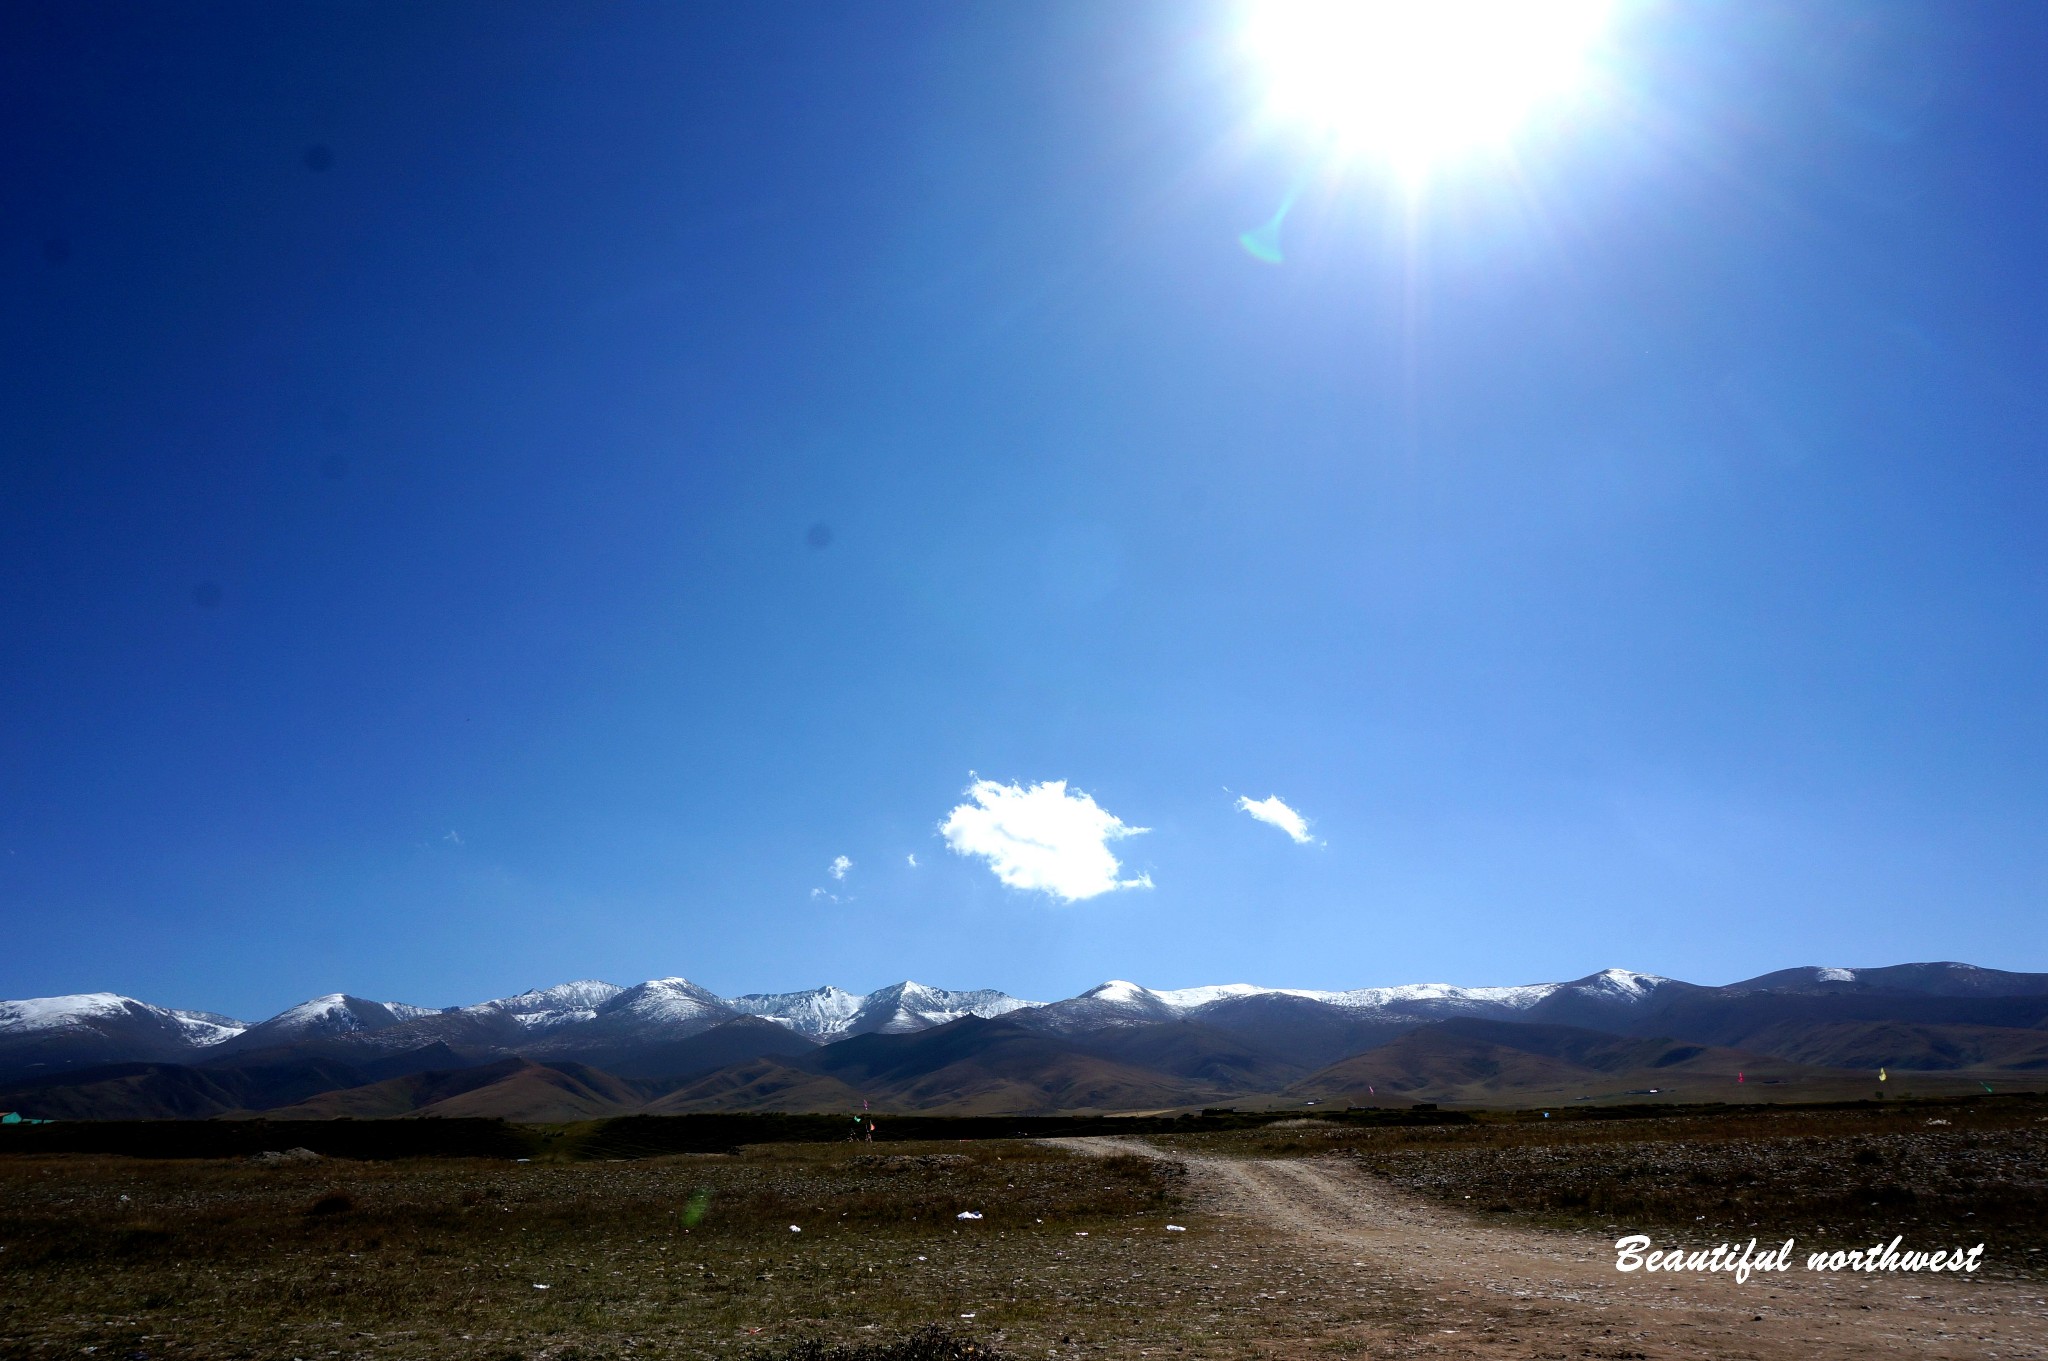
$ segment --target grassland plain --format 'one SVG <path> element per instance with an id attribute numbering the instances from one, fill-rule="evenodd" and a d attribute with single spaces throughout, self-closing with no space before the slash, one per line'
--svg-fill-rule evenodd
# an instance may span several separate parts
<path id="1" fill-rule="evenodd" d="M 774 1356 L 804 1339 L 875 1344 L 939 1323 L 1013 1358 L 1098 1357 L 1724 1357 L 2048 1355 L 2039 1284 L 2048 1126 L 2039 1103 L 1993 1102 L 1869 1110 L 1669 1112 L 1629 1120 L 1494 1116 L 1441 1126 L 1371 1126 L 1305 1118 L 1235 1132 L 1111 1140 L 760 1144 L 733 1153 L 620 1160 L 148 1160 L 96 1155 L 0 1157 L 0 1356 L 144 1359 L 445 1357 L 536 1361 Z M 1855 1282 L 1761 1295 L 1725 1281 L 1615 1284 L 1606 1245 L 1625 1230 L 1701 1245 L 1740 1234 L 1856 1247 L 1882 1231 L 1918 1241 L 1985 1240 L 1990 1281 L 1883 1283 L 1884 1309 L 1860 1314 Z M 1854 1324 L 1877 1327 L 1867 1354 Z"/>
<path id="2" fill-rule="evenodd" d="M 732 1357 L 810 1336 L 854 1342 L 899 1336 L 936 1321 L 1020 1356 L 1246 1356 L 1275 1336 L 1314 1338 L 1326 1323 L 1371 1319 L 1390 1327 L 1412 1304 L 1399 1289 L 1365 1283 L 1332 1293 L 1313 1254 L 1247 1226 L 1187 1212 L 1175 1166 L 1141 1158 L 1091 1159 L 1018 1140 L 967 1144 L 767 1145 L 728 1155 L 578 1163 L 429 1160 L 264 1165 L 246 1160 L 160 1161 L 91 1156 L 0 1159 L 0 1355 L 11 1357 L 225 1358 L 440 1357 L 513 1358 Z M 704 1216 L 686 1226 L 693 1199 Z"/>

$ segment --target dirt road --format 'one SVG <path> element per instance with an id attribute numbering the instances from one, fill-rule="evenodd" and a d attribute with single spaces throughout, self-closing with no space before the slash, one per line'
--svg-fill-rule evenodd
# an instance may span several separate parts
<path id="1" fill-rule="evenodd" d="M 1131 1140 L 1073 1139 L 1049 1141 L 1083 1154 L 1136 1153 L 1185 1165 L 1198 1206 L 1225 1218 L 1251 1222 L 1313 1251 L 1326 1266 L 1323 1286 L 1339 1296 L 1370 1282 L 1405 1286 L 1421 1303 L 1398 1332 L 1376 1327 L 1356 1333 L 1357 1355 L 1589 1358 L 1743 1358 L 1758 1361 L 1813 1357 L 2048 1358 L 2048 1291 L 2037 1285 L 1950 1273 L 1877 1276 L 1807 1272 L 1801 1247 L 1790 1271 L 1738 1285 L 1729 1274 L 1619 1274 L 1607 1237 L 1504 1226 L 1389 1188 L 1335 1160 L 1254 1160 L 1180 1155 Z"/>

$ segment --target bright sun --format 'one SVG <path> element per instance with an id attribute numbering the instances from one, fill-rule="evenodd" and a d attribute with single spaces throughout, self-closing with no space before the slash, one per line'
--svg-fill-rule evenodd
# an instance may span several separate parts
<path id="1" fill-rule="evenodd" d="M 1374 156 L 1411 183 L 1461 154 L 1506 143 L 1527 117 L 1541 106 L 1584 87 L 1591 48 L 1606 26 L 1612 0 L 1257 0 L 1250 12 L 1244 37 L 1267 82 L 1270 113 L 1325 137 L 1338 154 Z"/>

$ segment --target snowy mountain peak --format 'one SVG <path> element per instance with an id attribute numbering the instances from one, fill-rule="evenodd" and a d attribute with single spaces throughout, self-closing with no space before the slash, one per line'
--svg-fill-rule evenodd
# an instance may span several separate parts
<path id="1" fill-rule="evenodd" d="M 830 985 L 801 992 L 777 994 L 753 994 L 726 999 L 726 1005 L 741 1014 L 760 1016 L 815 1039 L 829 1040 L 867 1033 L 894 1033 L 927 1028 L 969 1015 L 994 1017 L 1032 1004 L 993 990 L 954 991 L 906 981 L 865 994 L 854 994 Z"/>
<path id="2" fill-rule="evenodd" d="M 1547 984 L 1469 987 L 1442 983 L 1423 983 L 1362 988 L 1343 992 L 1299 994 L 1352 1010 L 1425 1010 L 1446 1014 L 1501 1014 L 1525 1010 L 1554 993 L 1562 984 Z"/>
<path id="3" fill-rule="evenodd" d="M 1269 994 L 1290 991 L 1240 983 L 1196 986 L 1173 989 L 1156 990 L 1125 980 L 1110 980 L 1086 991 L 1075 1000 L 1088 999 L 1110 1004 L 1156 1009 L 1161 1006 L 1174 1009 L 1188 1009 L 1226 998 Z"/>
<path id="4" fill-rule="evenodd" d="M 182 1029 L 186 1038 L 195 1046 L 206 1047 L 222 1043 L 239 1035 L 249 1028 L 246 1023 L 213 1013 L 173 1009 L 168 1013 Z"/>
<path id="5" fill-rule="evenodd" d="M 1037 1008 L 1032 1019 L 1035 1023 L 1062 1031 L 1074 1031 L 1106 1026 L 1115 1027 L 1176 1018 L 1185 1010 L 1176 1006 L 1162 995 L 1129 980 L 1113 979 L 1089 989 L 1073 998 Z"/>
<path id="6" fill-rule="evenodd" d="M 899 1033 L 930 1028 L 969 1016 L 991 1018 L 1033 1005 L 995 990 L 953 991 L 907 981 L 869 994 L 848 1030 Z"/>
<path id="7" fill-rule="evenodd" d="M 249 1028 L 244 1022 L 213 1013 L 163 1008 L 115 993 L 99 992 L 0 1002 L 0 1033 L 13 1037 L 101 1030 L 108 1027 L 139 1024 L 155 1028 L 194 1046 L 206 1047 L 232 1038 Z"/>
<path id="8" fill-rule="evenodd" d="M 813 1038 L 842 1035 L 858 1014 L 865 998 L 831 985 L 790 993 L 752 994 L 726 999 L 726 1005 L 743 1015 L 761 1017 Z"/>
<path id="9" fill-rule="evenodd" d="M 145 1008 L 147 1004 L 114 993 L 100 992 L 0 1001 L 0 1032 L 22 1032 L 62 1029 L 81 1025 L 93 1018 L 121 1017 L 130 1008 Z"/>
<path id="10" fill-rule="evenodd" d="M 626 990 L 622 986 L 598 980 L 576 980 L 478 1004 L 479 1008 L 487 1007 L 515 1014 L 577 1010 L 594 1010 Z"/>
<path id="11" fill-rule="evenodd" d="M 648 981 L 622 990 L 598 1006 L 595 1010 L 601 1015 L 630 1014 L 647 1020 L 665 1022 L 694 1021 L 710 1015 L 730 1013 L 722 998 L 682 977 L 668 977 Z"/>
<path id="12" fill-rule="evenodd" d="M 232 1018 L 204 1012 L 171 1010 L 108 991 L 0 1001 L 0 1069 L 12 1065 L 19 1071 L 130 1061 L 183 1061 L 245 1032 L 247 1025 Z"/>
<path id="13" fill-rule="evenodd" d="M 381 1003 L 340 992 L 317 997 L 289 1008 L 244 1032 L 268 1043 L 294 1042 L 305 1039 L 380 1031 L 413 1019 L 438 1014 L 437 1009 L 398 1003 Z"/>
<path id="14" fill-rule="evenodd" d="M 1608 968 L 1584 981 L 1584 986 L 1633 999 L 1643 997 L 1671 980 L 1657 975 L 1637 972 L 1621 968 Z"/>
<path id="15" fill-rule="evenodd" d="M 463 1009 L 473 1013 L 497 1013 L 509 1015 L 530 1033 L 541 1033 L 594 1018 L 599 1007 L 625 991 L 621 986 L 598 980 L 577 980 L 482 1003 Z"/>
<path id="16" fill-rule="evenodd" d="M 0 1001 L 0 1034 L 18 1036 L 101 1027 L 107 1023 L 135 1021 L 160 1023 L 191 1044 L 204 1047 L 240 1036 L 249 1023 L 207 1011 L 175 1011 L 169 1007 L 157 1007 L 117 993 L 71 993 L 65 997 L 26 997 L 17 1001 Z"/>
<path id="17" fill-rule="evenodd" d="M 1112 979 L 1086 990 L 1071 1001 L 1097 1001 L 1111 1004 L 1142 1005 L 1158 1000 L 1158 995 L 1143 986 L 1130 981 Z"/>
<path id="18" fill-rule="evenodd" d="M 270 1021 L 301 1028 L 326 1030 L 338 1032 L 357 1030 L 363 1028 L 351 1005 L 352 999 L 340 992 L 314 998 L 289 1008 L 274 1017 Z"/>
<path id="19" fill-rule="evenodd" d="M 1468 1011 L 1488 1013 L 1525 1010 L 1564 985 L 1552 984 L 1480 987 L 1427 983 L 1360 988 L 1346 991 L 1266 987 L 1240 983 L 1153 990 L 1122 980 L 1112 980 L 1082 993 L 1071 1002 L 1089 1002 L 1127 1008 L 1136 1013 L 1187 1012 L 1219 1002 L 1250 997 L 1283 997 L 1304 999 L 1350 1010 L 1400 1009 L 1410 1004 L 1429 1004 L 1433 1010 L 1448 1012 Z"/>
<path id="20" fill-rule="evenodd" d="M 2007 972 L 1953 961 L 1931 961 L 1878 967 L 1802 966 L 1779 970 L 1726 986 L 1742 993 L 1759 991 L 1828 994 L 1849 991 L 1865 994 L 1913 994 L 1950 997 L 2048 994 L 2048 975 Z"/>
<path id="21" fill-rule="evenodd" d="M 1199 1020 L 1209 1015 L 1207 1008 L 1229 1007 L 1249 999 L 1296 999 L 1356 1013 L 1376 1014 L 1401 1024 L 1455 1016 L 1507 1018 L 1528 1010 L 1566 984 L 1541 984 L 1503 987 L 1471 987 L 1434 983 L 1361 988 L 1342 992 L 1309 989 L 1275 988 L 1239 983 L 1156 990 L 1125 980 L 1110 980 L 1071 999 L 1040 1008 L 1034 1022 L 1056 1030 L 1072 1031 L 1186 1018 Z"/>
<path id="22" fill-rule="evenodd" d="M 1151 995 L 1171 1006 L 1179 1008 L 1193 1008 L 1226 998 L 1270 994 L 1285 991 L 1238 983 L 1152 991 Z"/>

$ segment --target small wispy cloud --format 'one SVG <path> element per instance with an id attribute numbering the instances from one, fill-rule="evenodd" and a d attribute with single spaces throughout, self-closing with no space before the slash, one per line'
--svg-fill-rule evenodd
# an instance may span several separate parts
<path id="1" fill-rule="evenodd" d="M 443 841 L 447 842 L 459 847 L 465 844 L 459 833 L 455 830 L 451 829 L 442 838 Z"/>
<path id="2" fill-rule="evenodd" d="M 1066 903 L 1087 899 L 1119 889 L 1153 887 L 1149 874 L 1126 879 L 1108 843 L 1148 831 L 1125 823 L 1082 792 L 1069 790 L 1065 781 L 1049 781 L 1026 786 L 975 779 L 966 792 L 969 801 L 956 805 L 939 829 L 954 853 L 985 859 L 998 880 L 1010 887 L 1043 892 Z"/>
<path id="3" fill-rule="evenodd" d="M 853 863 L 848 856 L 842 854 L 834 858 L 828 868 L 828 872 L 835 881 L 843 881 L 853 867 Z"/>
<path id="4" fill-rule="evenodd" d="M 907 863 L 909 867 L 914 869 L 918 867 L 918 860 L 914 853 L 907 854 Z"/>
<path id="5" fill-rule="evenodd" d="M 1275 795 L 1262 800 L 1255 800 L 1242 796 L 1238 797 L 1236 806 L 1256 820 L 1278 828 L 1298 844 L 1310 844 L 1316 839 L 1310 834 L 1308 820 Z"/>

